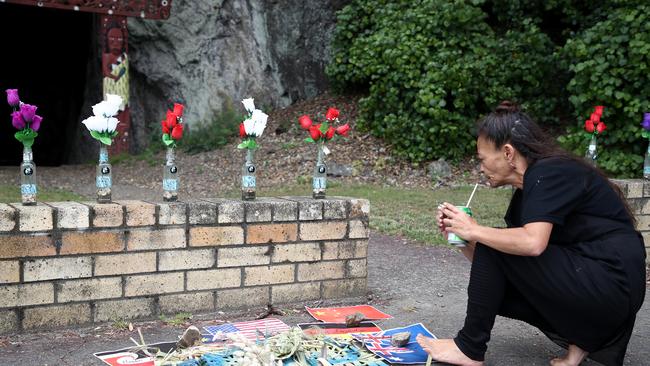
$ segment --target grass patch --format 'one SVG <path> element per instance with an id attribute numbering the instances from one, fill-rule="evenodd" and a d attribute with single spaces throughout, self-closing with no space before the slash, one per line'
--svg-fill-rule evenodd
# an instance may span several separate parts
<path id="1" fill-rule="evenodd" d="M 352 186 L 337 184 L 332 184 L 327 191 L 328 196 L 344 196 L 369 199 L 370 203 L 370 228 L 389 235 L 399 235 L 430 244 L 442 244 L 446 242 L 438 232 L 435 220 L 437 206 L 442 202 L 448 202 L 456 204 L 465 204 L 471 193 L 473 186 L 463 186 L 455 188 L 443 188 L 435 190 L 427 189 L 408 189 L 391 187 L 364 185 L 356 185 Z M 480 186 L 475 195 L 471 205 L 475 219 L 482 225 L 498 227 L 505 225 L 503 218 L 512 193 L 511 189 L 491 189 Z M 257 195 L 264 196 L 280 196 L 289 195 L 304 196 L 312 194 L 309 185 L 299 185 L 268 190 L 260 190 Z M 233 197 L 238 197 L 239 191 L 227 195 Z"/>
<path id="2" fill-rule="evenodd" d="M 73 201 L 86 200 L 86 198 L 69 191 L 60 189 L 44 189 L 39 187 L 37 198 L 38 201 L 44 202 Z M 0 185 L 0 202 L 5 203 L 12 203 L 21 202 L 20 185 Z"/>
<path id="3" fill-rule="evenodd" d="M 169 317 L 165 315 L 164 314 L 159 317 L 161 321 L 168 325 L 178 326 L 183 324 L 185 323 L 192 318 L 192 314 L 187 312 L 180 312 L 171 317 Z"/>

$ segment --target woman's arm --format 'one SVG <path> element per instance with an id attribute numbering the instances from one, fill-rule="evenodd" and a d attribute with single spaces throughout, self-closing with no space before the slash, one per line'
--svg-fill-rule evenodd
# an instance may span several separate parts
<path id="1" fill-rule="evenodd" d="M 475 220 L 449 203 L 444 203 L 441 210 L 444 217 L 442 221 L 445 231 L 454 233 L 466 240 L 472 242 L 479 242 L 502 252 L 510 254 L 526 256 L 537 256 L 544 252 L 547 246 L 553 226 L 553 224 L 546 222 L 535 222 L 529 223 L 519 228 L 515 228 L 499 229 L 478 225 Z"/>

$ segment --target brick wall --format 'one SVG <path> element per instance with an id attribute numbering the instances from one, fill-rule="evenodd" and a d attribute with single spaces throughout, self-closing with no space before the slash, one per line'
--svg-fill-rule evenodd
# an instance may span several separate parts
<path id="1" fill-rule="evenodd" d="M 630 179 L 628 180 L 613 180 L 621 189 L 625 197 L 637 220 L 637 230 L 639 230 L 643 236 L 645 243 L 646 252 L 648 256 L 646 260 L 650 260 L 650 181 L 638 179 Z"/>
<path id="2" fill-rule="evenodd" d="M 90 202 L 56 202 L 27 206 L 16 204 L 0 204 L 0 333 L 37 328 L 150 317 L 182 311 L 198 312 L 357 295 L 365 293 L 367 282 L 367 263 L 369 201 L 344 197 L 320 200 L 298 197 L 277 198 L 261 198 L 252 202 L 222 199 L 199 200 L 183 203 L 151 203 L 139 201 L 119 201 L 109 204 Z"/>

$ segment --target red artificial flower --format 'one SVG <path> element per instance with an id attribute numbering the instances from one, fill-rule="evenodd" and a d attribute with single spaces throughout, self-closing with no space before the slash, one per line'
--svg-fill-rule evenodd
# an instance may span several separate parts
<path id="1" fill-rule="evenodd" d="M 604 122 L 600 122 L 596 127 L 597 132 L 600 133 L 601 133 L 606 130 L 607 127 L 606 126 Z"/>
<path id="2" fill-rule="evenodd" d="M 309 116 L 308 115 L 304 115 L 300 117 L 299 118 L 299 123 L 302 128 L 307 130 L 311 127 L 313 123 Z"/>
<path id="3" fill-rule="evenodd" d="M 318 125 L 313 125 L 309 128 L 309 132 L 311 137 L 314 141 L 317 141 L 321 138 L 322 134 L 320 130 L 320 124 Z"/>
<path id="4" fill-rule="evenodd" d="M 330 107 L 327 112 L 326 115 L 326 119 L 331 121 L 332 120 L 336 119 L 339 115 L 339 110 L 335 108 Z"/>
<path id="5" fill-rule="evenodd" d="M 325 136 L 328 140 L 332 138 L 335 134 L 335 128 L 331 126 L 330 126 L 327 131 Z"/>
<path id="6" fill-rule="evenodd" d="M 601 122 L 600 121 L 600 115 L 596 113 L 592 113 L 590 117 L 591 120 L 595 123 Z"/>
<path id="7" fill-rule="evenodd" d="M 165 120 L 161 121 L 161 122 L 163 134 L 169 134 L 169 131 L 170 133 L 168 126 L 167 128 L 166 120 Z"/>
<path id="8" fill-rule="evenodd" d="M 584 129 L 589 133 L 593 133 L 594 131 L 594 122 L 591 120 L 589 119 L 585 121 Z"/>
<path id="9" fill-rule="evenodd" d="M 343 136 L 348 136 L 348 133 L 350 129 L 350 127 L 348 123 L 345 124 L 340 126 L 336 128 L 336 133 Z"/>
<path id="10" fill-rule="evenodd" d="M 239 131 L 240 137 L 245 138 L 246 136 L 246 132 L 245 127 L 243 122 L 241 122 L 239 127 Z"/>
<path id="11" fill-rule="evenodd" d="M 173 114 L 177 116 L 178 117 L 182 117 L 183 113 L 184 105 L 179 103 L 174 103 L 173 108 Z"/>
<path id="12" fill-rule="evenodd" d="M 605 107 L 603 106 L 595 106 L 594 109 L 594 113 L 598 114 L 598 116 L 602 117 L 603 111 Z"/>
<path id="13" fill-rule="evenodd" d="M 180 140 L 182 138 L 183 132 L 183 124 L 177 123 L 173 128 L 171 132 L 171 135 L 172 139 L 176 140 Z"/>
<path id="14" fill-rule="evenodd" d="M 167 111 L 166 119 L 165 121 L 168 129 L 170 130 L 178 123 L 177 118 L 177 116 L 170 110 Z"/>

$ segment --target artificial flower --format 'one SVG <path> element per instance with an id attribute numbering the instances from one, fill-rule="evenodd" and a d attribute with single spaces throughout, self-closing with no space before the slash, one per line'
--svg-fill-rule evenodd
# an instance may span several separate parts
<path id="1" fill-rule="evenodd" d="M 650 112 L 645 112 L 643 115 L 643 119 L 641 125 L 643 129 L 642 133 L 642 137 L 646 138 L 650 138 Z"/>
<path id="2" fill-rule="evenodd" d="M 327 111 L 326 114 L 326 118 L 328 121 L 332 121 L 338 118 L 339 114 L 339 110 L 335 108 L 330 107 Z"/>
<path id="3" fill-rule="evenodd" d="M 171 134 L 172 139 L 176 140 L 180 140 L 182 138 L 183 134 L 183 124 L 179 123 L 172 129 Z"/>
<path id="4" fill-rule="evenodd" d="M 644 115 L 641 125 L 644 129 L 650 131 L 650 112 L 645 112 Z"/>
<path id="5" fill-rule="evenodd" d="M 37 131 L 38 131 L 43 118 L 42 117 L 38 115 L 34 115 L 32 122 L 30 126 L 32 130 Z"/>
<path id="6" fill-rule="evenodd" d="M 177 141 L 181 139 L 183 135 L 184 127 L 182 120 L 182 116 L 184 109 L 184 105 L 180 103 L 173 103 L 170 109 L 167 110 L 165 119 L 161 121 L 162 131 L 163 132 L 162 139 L 163 143 L 167 146 L 176 147 Z"/>
<path id="7" fill-rule="evenodd" d="M 119 120 L 114 117 L 119 111 L 120 106 L 122 103 L 122 99 L 119 95 L 107 94 L 105 100 L 95 104 L 92 108 L 94 115 L 82 121 L 82 122 L 90 132 L 91 136 L 106 145 L 112 145 L 112 139 L 117 136 L 118 132 L 116 130 Z"/>
<path id="8" fill-rule="evenodd" d="M 241 101 L 249 116 L 241 123 L 240 122 L 239 131 L 240 136 L 245 140 L 237 146 L 242 150 L 243 148 L 254 149 L 258 147 L 256 139 L 262 135 L 267 125 L 268 115 L 260 110 L 255 108 L 253 98 L 248 98 Z"/>
<path id="9" fill-rule="evenodd" d="M 12 119 L 12 124 L 16 129 L 21 130 L 25 128 L 25 122 L 20 111 L 15 111 L 11 113 Z"/>
<path id="10" fill-rule="evenodd" d="M 184 108 L 184 105 L 179 103 L 174 103 L 173 110 L 173 114 L 180 118 L 182 117 Z"/>
<path id="11" fill-rule="evenodd" d="M 594 113 L 598 114 L 599 117 L 602 117 L 603 112 L 605 107 L 603 106 L 595 106 L 594 109 Z"/>
<path id="12" fill-rule="evenodd" d="M 348 135 L 349 130 L 351 129 L 349 124 L 347 122 L 346 124 L 336 127 L 336 133 L 342 136 L 343 136 L 347 137 Z"/>
<path id="13" fill-rule="evenodd" d="M 245 127 L 243 122 L 241 122 L 239 128 L 239 133 L 242 138 L 246 137 L 246 132 Z"/>
<path id="14" fill-rule="evenodd" d="M 311 137 L 313 140 L 314 141 L 318 141 L 322 135 L 320 128 L 321 125 L 320 124 L 318 125 L 313 125 L 309 128 L 309 132 Z"/>
<path id="15" fill-rule="evenodd" d="M 254 102 L 254 98 L 248 98 L 242 100 L 242 104 L 243 104 L 246 111 L 250 114 L 252 114 L 253 113 L 255 109 Z"/>
<path id="16" fill-rule="evenodd" d="M 106 96 L 106 100 L 98 103 L 92 107 L 94 116 L 102 116 L 107 118 L 115 116 L 119 111 L 120 107 L 122 103 L 122 99 L 119 95 L 107 94 Z"/>
<path id="17" fill-rule="evenodd" d="M 10 106 L 14 108 L 18 107 L 20 105 L 20 101 L 17 89 L 8 89 L 6 90 L 7 96 L 7 101 Z"/>
<path id="18" fill-rule="evenodd" d="M 308 130 L 310 136 L 304 140 L 307 142 L 314 142 L 323 143 L 334 138 L 335 135 L 339 135 L 347 137 L 350 127 L 347 123 L 339 126 L 335 126 L 335 123 L 339 122 L 338 116 L 341 114 L 337 108 L 329 107 L 325 115 L 325 121 L 319 124 L 314 124 L 309 115 L 303 115 L 298 118 L 298 121 L 302 129 Z"/>
<path id="19" fill-rule="evenodd" d="M 325 135 L 325 138 L 328 140 L 334 137 L 335 133 L 335 128 L 331 126 L 330 126 L 327 131 Z"/>
<path id="20" fill-rule="evenodd" d="M 24 120 L 24 121 L 28 123 L 32 121 L 38 107 L 23 103 L 20 106 L 20 113 L 21 113 Z"/>
<path id="21" fill-rule="evenodd" d="M 302 129 L 308 130 L 311 127 L 313 123 L 309 116 L 307 115 L 302 115 L 304 116 L 299 117 L 299 123 Z"/>
<path id="22" fill-rule="evenodd" d="M 18 131 L 13 136 L 26 147 L 32 147 L 34 140 L 38 135 L 37 131 L 39 130 L 43 118 L 36 114 L 37 106 L 32 105 L 21 102 L 19 98 L 17 89 L 6 89 L 8 104 L 13 108 L 13 112 L 11 114 L 12 124 Z"/>
<path id="23" fill-rule="evenodd" d="M 605 131 L 607 127 L 603 121 L 601 121 L 602 114 L 605 107 L 603 106 L 594 106 L 594 112 L 592 112 L 589 119 L 585 121 L 584 127 L 585 131 L 589 134 L 596 135 L 600 134 Z"/>

